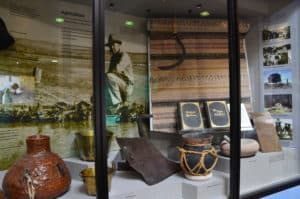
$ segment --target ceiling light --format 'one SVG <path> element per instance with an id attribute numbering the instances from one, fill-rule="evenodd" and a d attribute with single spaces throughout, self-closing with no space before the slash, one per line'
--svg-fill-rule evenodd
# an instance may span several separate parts
<path id="1" fill-rule="evenodd" d="M 126 20 L 125 22 L 125 26 L 129 27 L 133 27 L 134 26 L 134 22 L 129 20 Z"/>
<path id="2" fill-rule="evenodd" d="M 58 63 L 58 60 L 51 60 L 52 63 Z"/>
<path id="3" fill-rule="evenodd" d="M 209 16 L 211 14 L 207 11 L 202 11 L 198 14 L 200 14 L 200 16 L 205 17 Z"/>
<path id="4" fill-rule="evenodd" d="M 54 20 L 58 23 L 63 23 L 64 22 L 64 18 L 58 17 Z"/>

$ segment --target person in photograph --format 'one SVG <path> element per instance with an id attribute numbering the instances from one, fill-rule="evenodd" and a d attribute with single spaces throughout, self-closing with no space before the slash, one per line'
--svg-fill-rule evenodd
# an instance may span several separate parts
<path id="1" fill-rule="evenodd" d="M 129 55 L 121 49 L 122 41 L 115 39 L 113 39 L 112 35 L 109 35 L 108 42 L 106 45 L 110 49 L 111 57 L 109 67 L 106 73 L 105 78 L 105 95 L 107 105 L 111 107 L 116 111 L 120 108 L 127 105 L 129 96 L 132 95 L 134 83 L 133 68 L 132 62 Z"/>
<path id="2" fill-rule="evenodd" d="M 6 88 L 4 91 L 3 95 L 2 96 L 2 104 L 11 104 L 12 102 L 12 98 L 11 93 L 9 88 Z"/>

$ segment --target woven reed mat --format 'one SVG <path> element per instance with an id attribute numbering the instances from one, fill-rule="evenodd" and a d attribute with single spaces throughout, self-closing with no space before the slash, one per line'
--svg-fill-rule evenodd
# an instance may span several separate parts
<path id="1" fill-rule="evenodd" d="M 227 21 L 221 20 L 171 19 L 151 19 L 149 29 L 151 33 L 150 39 L 151 65 L 151 96 L 153 120 L 153 130 L 171 133 L 177 132 L 177 103 L 183 101 L 202 101 L 206 99 L 229 99 L 229 75 L 227 25 Z M 240 25 L 241 39 L 240 44 L 241 60 L 241 94 L 248 111 L 251 111 L 251 106 L 250 99 L 251 95 L 248 65 L 246 59 L 246 49 L 244 45 L 244 35 L 249 29 L 248 24 L 242 22 Z M 181 40 L 185 47 L 186 53 L 185 60 L 178 66 L 170 70 L 160 70 L 159 67 L 169 65 L 175 63 L 181 54 L 181 50 L 175 40 L 170 36 L 174 31 L 180 34 Z M 207 115 L 203 113 L 204 118 Z"/>

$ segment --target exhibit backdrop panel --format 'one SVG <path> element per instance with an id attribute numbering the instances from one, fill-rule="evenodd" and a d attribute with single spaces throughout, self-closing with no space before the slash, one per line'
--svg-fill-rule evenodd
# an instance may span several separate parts
<path id="1" fill-rule="evenodd" d="M 7 49 L 0 52 L 0 82 L 1 88 L 0 123 L 1 169 L 5 169 L 18 157 L 25 152 L 25 137 L 35 134 L 44 134 L 50 136 L 53 151 L 66 158 L 75 154 L 74 144 L 75 132 L 82 131 L 92 128 L 92 105 L 91 101 L 92 93 L 92 21 L 91 2 L 77 3 L 60 0 L 49 1 L 31 0 L 25 1 L 5 0 L 0 3 L 1 18 L 6 25 L 9 32 L 16 42 Z"/>
<path id="2" fill-rule="evenodd" d="M 150 68 L 151 74 L 151 101 L 153 118 L 152 125 L 153 130 L 165 132 L 174 132 L 178 131 L 177 120 L 177 106 L 178 102 L 189 101 L 197 101 L 222 99 L 229 100 L 229 78 L 228 55 L 227 21 L 214 19 L 165 19 L 151 19 L 149 23 L 151 64 Z M 240 43 L 241 61 L 241 79 L 242 101 L 250 112 L 251 110 L 251 92 L 249 78 L 248 66 L 246 56 L 246 52 L 243 40 L 244 36 L 248 31 L 249 27 L 247 23 L 241 21 L 240 26 L 241 39 Z"/>

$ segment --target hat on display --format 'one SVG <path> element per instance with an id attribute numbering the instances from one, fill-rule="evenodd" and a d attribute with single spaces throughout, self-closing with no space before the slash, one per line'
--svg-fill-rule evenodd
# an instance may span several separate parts
<path id="1" fill-rule="evenodd" d="M 122 41 L 114 39 L 113 39 L 111 34 L 110 34 L 108 39 L 108 43 L 107 43 L 104 45 L 110 47 L 115 43 L 122 44 Z"/>
<path id="2" fill-rule="evenodd" d="M 5 24 L 5 23 L 1 17 L 0 19 L 0 50 L 5 49 L 7 48 L 15 42 L 14 38 L 10 35 Z"/>

